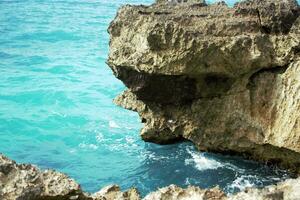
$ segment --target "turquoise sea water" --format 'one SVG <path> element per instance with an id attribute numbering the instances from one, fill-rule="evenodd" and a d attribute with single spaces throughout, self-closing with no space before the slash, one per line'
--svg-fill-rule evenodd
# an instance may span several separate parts
<path id="1" fill-rule="evenodd" d="M 269 168 L 251 161 L 247 161 L 237 158 L 197 152 L 190 143 L 185 143 L 163 146 L 143 142 L 138 135 L 141 124 L 136 113 L 125 110 L 114 105 L 111 100 L 124 89 L 123 84 L 115 78 L 105 63 L 108 52 L 108 35 L 106 31 L 109 23 L 113 18 L 119 6 L 126 3 L 137 3 L 150 4 L 152 0 L 30 0 L 8 1 L 0 0 L 0 148 L 1 152 L 19 162 L 31 162 L 42 168 L 53 168 L 66 173 L 77 180 L 85 190 L 93 192 L 106 185 L 113 183 L 119 184 L 123 189 L 136 185 L 143 195 L 159 187 L 165 186 L 173 183 L 182 186 L 193 184 L 203 187 L 212 187 L 218 184 L 228 192 L 235 192 L 247 186 L 261 186 L 273 183 L 288 177 L 285 172 Z"/>

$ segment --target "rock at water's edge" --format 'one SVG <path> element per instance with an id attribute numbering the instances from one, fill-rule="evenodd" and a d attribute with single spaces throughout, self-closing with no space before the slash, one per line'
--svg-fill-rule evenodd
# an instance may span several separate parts
<path id="1" fill-rule="evenodd" d="M 225 3 L 217 3 L 212 5 L 187 3 L 157 3 L 150 6 L 125 6 L 120 9 L 116 17 L 109 27 L 110 38 L 110 51 L 108 62 L 116 77 L 123 81 L 129 89 L 115 99 L 116 104 L 138 112 L 144 125 L 141 134 L 144 140 L 162 144 L 174 142 L 183 138 L 191 141 L 201 150 L 242 155 L 249 158 L 274 163 L 300 172 L 300 34 L 300 8 L 295 0 L 248 0 L 235 4 L 234 8 L 229 8 Z"/>
<path id="2" fill-rule="evenodd" d="M 16 164 L 15 162 L 0 154 L 0 199 L 3 200 L 141 200 L 141 199 L 137 190 L 133 188 L 123 193 L 117 185 L 108 186 L 93 194 L 84 193 L 79 186 L 74 180 L 63 174 L 52 170 L 47 170 L 43 171 L 32 165 L 28 164 Z M 228 196 L 218 188 L 206 189 L 200 189 L 199 187 L 189 186 L 188 188 L 184 189 L 174 185 L 162 188 L 147 195 L 143 200 L 213 200 L 300 200 L 300 178 L 285 181 L 277 185 L 269 186 L 263 189 L 250 188 L 245 191 L 238 193 L 234 195 Z"/>
<path id="3" fill-rule="evenodd" d="M 3 200 L 140 200 L 139 194 L 135 188 L 131 189 L 125 192 L 121 192 L 120 188 L 115 185 L 107 186 L 98 192 L 93 194 L 89 194 L 82 191 L 79 184 L 64 174 L 51 170 L 45 170 L 43 171 L 32 165 L 28 164 L 18 164 L 1 154 L 0 155 L 0 199 Z"/>

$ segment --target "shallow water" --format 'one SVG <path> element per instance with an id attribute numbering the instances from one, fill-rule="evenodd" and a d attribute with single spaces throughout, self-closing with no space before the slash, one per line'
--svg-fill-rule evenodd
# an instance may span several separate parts
<path id="1" fill-rule="evenodd" d="M 288 177 L 285 172 L 269 168 L 251 161 L 247 161 L 237 158 L 197 152 L 190 143 L 185 143 L 163 146 L 145 143 L 141 140 L 138 134 L 141 124 L 137 114 L 118 107 L 112 103 L 112 99 L 124 89 L 123 84 L 115 78 L 105 63 L 108 51 L 108 35 L 106 31 L 108 24 L 113 18 L 118 7 L 125 3 L 139 3 L 150 4 L 151 0 L 58 0 L 50 1 L 36 0 L 2 1 L 0 3 L 0 122 L 0 151 L 19 162 L 28 162 L 33 163 L 43 168 L 53 168 L 68 174 L 79 182 L 85 190 L 93 192 L 106 185 L 113 183 L 117 183 L 124 189 L 135 186 L 144 194 L 157 188 L 174 183 L 183 186 L 194 184 L 203 187 L 212 187 L 218 184 L 228 192 L 234 192 L 247 186 L 261 186 L 279 181 Z"/>

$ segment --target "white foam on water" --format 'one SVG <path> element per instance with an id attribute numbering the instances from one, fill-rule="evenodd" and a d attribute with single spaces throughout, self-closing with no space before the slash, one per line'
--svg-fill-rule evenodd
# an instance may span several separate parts
<path id="1" fill-rule="evenodd" d="M 231 170 L 242 174 L 245 173 L 246 173 L 247 170 L 242 168 L 240 168 L 230 163 L 226 162 L 224 163 L 224 167 Z"/>
<path id="2" fill-rule="evenodd" d="M 170 159 L 168 156 L 157 155 L 156 153 L 149 151 L 145 150 L 147 151 L 142 151 L 144 152 L 140 154 L 139 157 L 144 160 L 145 159 L 152 161 L 164 161 Z"/>
<path id="3" fill-rule="evenodd" d="M 57 112 L 53 110 L 52 112 L 51 110 L 51 114 L 55 115 L 65 118 L 68 116 L 65 114 L 63 114 L 59 112 Z"/>
<path id="4" fill-rule="evenodd" d="M 187 185 L 191 185 L 190 180 L 189 182 L 189 178 L 186 178 L 185 181 L 186 186 Z"/>
<path id="5" fill-rule="evenodd" d="M 97 150 L 99 147 L 98 146 L 94 144 L 80 143 L 79 146 L 81 149 L 93 150 Z"/>
<path id="6" fill-rule="evenodd" d="M 185 164 L 188 165 L 194 165 L 194 167 L 201 171 L 211 169 L 216 169 L 224 166 L 224 165 L 217 161 L 210 158 L 205 157 L 203 154 L 203 153 L 198 152 L 194 152 L 189 149 L 187 149 L 187 151 L 191 156 L 193 158 L 185 159 Z"/>
<path id="7" fill-rule="evenodd" d="M 134 144 L 135 140 L 133 137 L 126 136 L 125 138 L 126 142 L 126 143 L 130 144 Z"/>
<path id="8" fill-rule="evenodd" d="M 109 127 L 112 128 L 120 128 L 120 127 L 115 121 L 111 120 L 109 122 Z"/>
<path id="9" fill-rule="evenodd" d="M 235 191 L 236 190 L 243 191 L 247 188 L 251 187 L 255 187 L 257 185 L 249 179 L 251 179 L 255 178 L 253 177 L 255 176 L 250 175 L 243 175 L 241 176 L 236 178 L 232 183 L 233 184 L 228 185 L 225 189 L 231 193 Z"/>
<path id="10" fill-rule="evenodd" d="M 69 153 L 74 154 L 78 151 L 77 150 L 73 148 L 72 147 L 69 151 Z"/>
<path id="11" fill-rule="evenodd" d="M 97 133 L 95 137 L 97 142 L 101 143 L 102 142 L 104 141 L 104 137 L 102 133 Z"/>

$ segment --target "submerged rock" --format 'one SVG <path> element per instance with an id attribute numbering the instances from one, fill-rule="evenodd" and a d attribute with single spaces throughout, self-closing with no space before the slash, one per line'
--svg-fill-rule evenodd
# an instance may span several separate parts
<path id="1" fill-rule="evenodd" d="M 129 89 L 115 99 L 116 104 L 138 112 L 144 125 L 141 134 L 143 140 L 163 144 L 185 139 L 192 141 L 200 150 L 243 155 L 249 158 L 277 164 L 300 172 L 300 45 L 300 8 L 295 0 L 247 0 L 236 4 L 232 9 L 223 2 L 207 5 L 203 3 L 172 3 L 168 1 L 160 1 L 150 6 L 125 6 L 120 9 L 116 17 L 109 27 L 110 38 L 110 51 L 108 62 L 116 77 L 123 81 Z"/>

